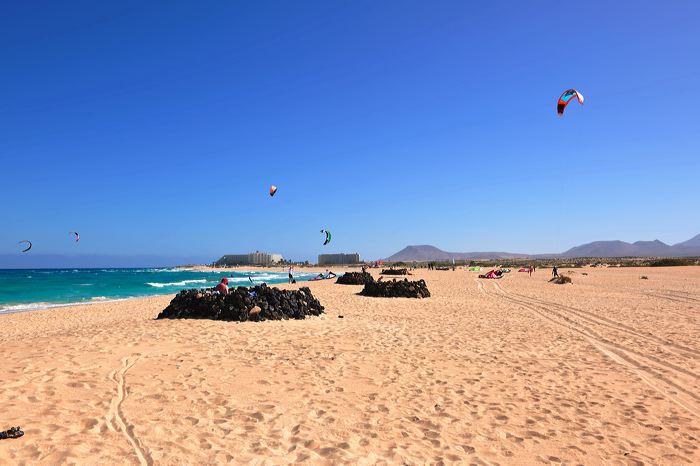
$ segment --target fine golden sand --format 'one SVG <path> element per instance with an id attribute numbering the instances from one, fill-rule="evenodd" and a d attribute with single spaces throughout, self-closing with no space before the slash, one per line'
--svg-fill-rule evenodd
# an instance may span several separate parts
<path id="1" fill-rule="evenodd" d="M 532 276 L 514 271 L 500 280 L 479 280 L 469 271 L 416 271 L 413 278 L 425 278 L 433 297 L 424 300 L 358 297 L 361 287 L 337 285 L 330 281 L 293 285 L 309 286 L 326 308 L 326 316 L 299 321 L 248 323 L 153 319 L 172 297 L 159 297 L 0 316 L 0 431 L 20 424 L 26 435 L 19 440 L 0 440 L 0 464 L 239 464 L 336 463 L 373 464 L 475 463 L 480 464 L 700 464 L 700 267 L 633 269 L 572 269 L 572 285 L 549 284 L 549 270 L 539 270 Z"/>

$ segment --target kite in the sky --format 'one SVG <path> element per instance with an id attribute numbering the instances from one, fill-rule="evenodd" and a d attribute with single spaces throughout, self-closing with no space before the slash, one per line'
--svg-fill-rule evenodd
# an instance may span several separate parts
<path id="1" fill-rule="evenodd" d="M 274 196 L 277 191 L 277 187 L 275 185 L 271 185 L 269 193 L 271 197 Z"/>
<path id="2" fill-rule="evenodd" d="M 329 231 L 325 230 L 321 230 L 321 233 L 325 233 L 325 240 L 323 244 L 323 245 L 327 245 L 331 240 L 331 234 Z"/>
<path id="3" fill-rule="evenodd" d="M 76 243 L 77 242 L 79 242 L 80 238 L 80 234 L 77 232 L 70 232 L 68 233 L 74 235 Z"/>
<path id="4" fill-rule="evenodd" d="M 32 249 L 32 243 L 28 240 L 23 240 L 19 242 L 18 243 L 18 244 L 27 243 L 28 245 L 28 247 L 20 252 L 24 253 L 27 252 Z"/>
<path id="5" fill-rule="evenodd" d="M 564 92 L 560 97 L 558 101 L 557 108 L 557 112 L 559 116 L 563 116 L 564 110 L 573 99 L 577 98 L 580 104 L 584 105 L 584 98 L 582 94 L 578 91 L 574 89 L 569 89 Z"/>

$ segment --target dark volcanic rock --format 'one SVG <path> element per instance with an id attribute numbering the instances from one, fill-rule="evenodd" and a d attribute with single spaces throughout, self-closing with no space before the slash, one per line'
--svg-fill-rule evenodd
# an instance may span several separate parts
<path id="1" fill-rule="evenodd" d="M 14 439 L 22 437 L 24 433 L 19 426 L 15 427 L 12 427 L 9 429 L 5 431 L 0 432 L 0 439 Z"/>
<path id="2" fill-rule="evenodd" d="M 372 275 L 366 272 L 348 272 L 343 275 L 337 278 L 336 284 L 355 285 L 362 285 L 368 283 L 374 282 Z"/>
<path id="3" fill-rule="evenodd" d="M 405 279 L 402 281 L 379 281 L 365 284 L 364 289 L 359 293 L 364 296 L 381 297 L 397 297 L 420 298 L 426 298 L 431 296 L 424 280 L 412 281 Z"/>
<path id="4" fill-rule="evenodd" d="M 408 275 L 408 270 L 404 268 L 405 269 L 396 269 L 390 268 L 392 269 L 383 269 L 381 273 L 383 275 Z"/>
<path id="5" fill-rule="evenodd" d="M 572 281 L 570 277 L 564 275 L 560 275 L 549 280 L 549 282 L 557 284 L 563 284 L 572 283 Z"/>
<path id="6" fill-rule="evenodd" d="M 177 294 L 166 308 L 158 315 L 157 319 L 172 318 L 183 318 L 206 319 L 233 321 L 252 321 L 302 319 L 309 315 L 317 316 L 323 313 L 324 308 L 312 294 L 308 287 L 302 287 L 298 290 L 285 290 L 269 287 L 264 284 L 250 288 L 240 287 L 229 290 L 229 294 L 225 296 L 213 293 L 209 290 L 184 290 Z"/>

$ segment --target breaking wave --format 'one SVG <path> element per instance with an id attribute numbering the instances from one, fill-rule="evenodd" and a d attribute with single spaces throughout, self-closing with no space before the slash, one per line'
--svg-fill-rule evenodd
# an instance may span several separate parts
<path id="1" fill-rule="evenodd" d="M 185 280 L 177 282 L 162 283 L 156 282 L 148 282 L 147 285 L 158 288 L 162 288 L 172 286 L 185 286 L 190 283 L 205 283 L 208 281 L 205 279 L 195 279 L 193 280 Z"/>

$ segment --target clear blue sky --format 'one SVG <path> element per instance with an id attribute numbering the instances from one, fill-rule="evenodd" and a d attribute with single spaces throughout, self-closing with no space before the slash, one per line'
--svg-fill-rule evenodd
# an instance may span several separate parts
<path id="1" fill-rule="evenodd" d="M 432 244 L 449 251 L 497 250 L 534 253 L 559 252 L 578 244 L 601 239 L 684 241 L 700 232 L 700 120 L 695 94 L 700 80 L 700 5 L 693 1 L 557 2 L 359 1 L 171 2 L 3 2 L 0 18 L 0 219 L 0 254 L 15 254 L 18 239 L 32 239 L 35 254 L 144 254 L 215 257 L 223 253 L 269 250 L 293 259 L 313 259 L 321 252 L 358 252 L 366 259 L 385 257 L 410 244 Z M 572 86 L 586 95 L 585 107 L 573 103 L 562 120 L 554 112 L 559 94 Z M 332 230 L 332 245 L 322 247 L 321 227 Z M 68 231 L 79 230 L 84 238 L 77 246 L 69 240 Z M 267 194 L 270 183 L 280 187 L 274 199 Z"/>

